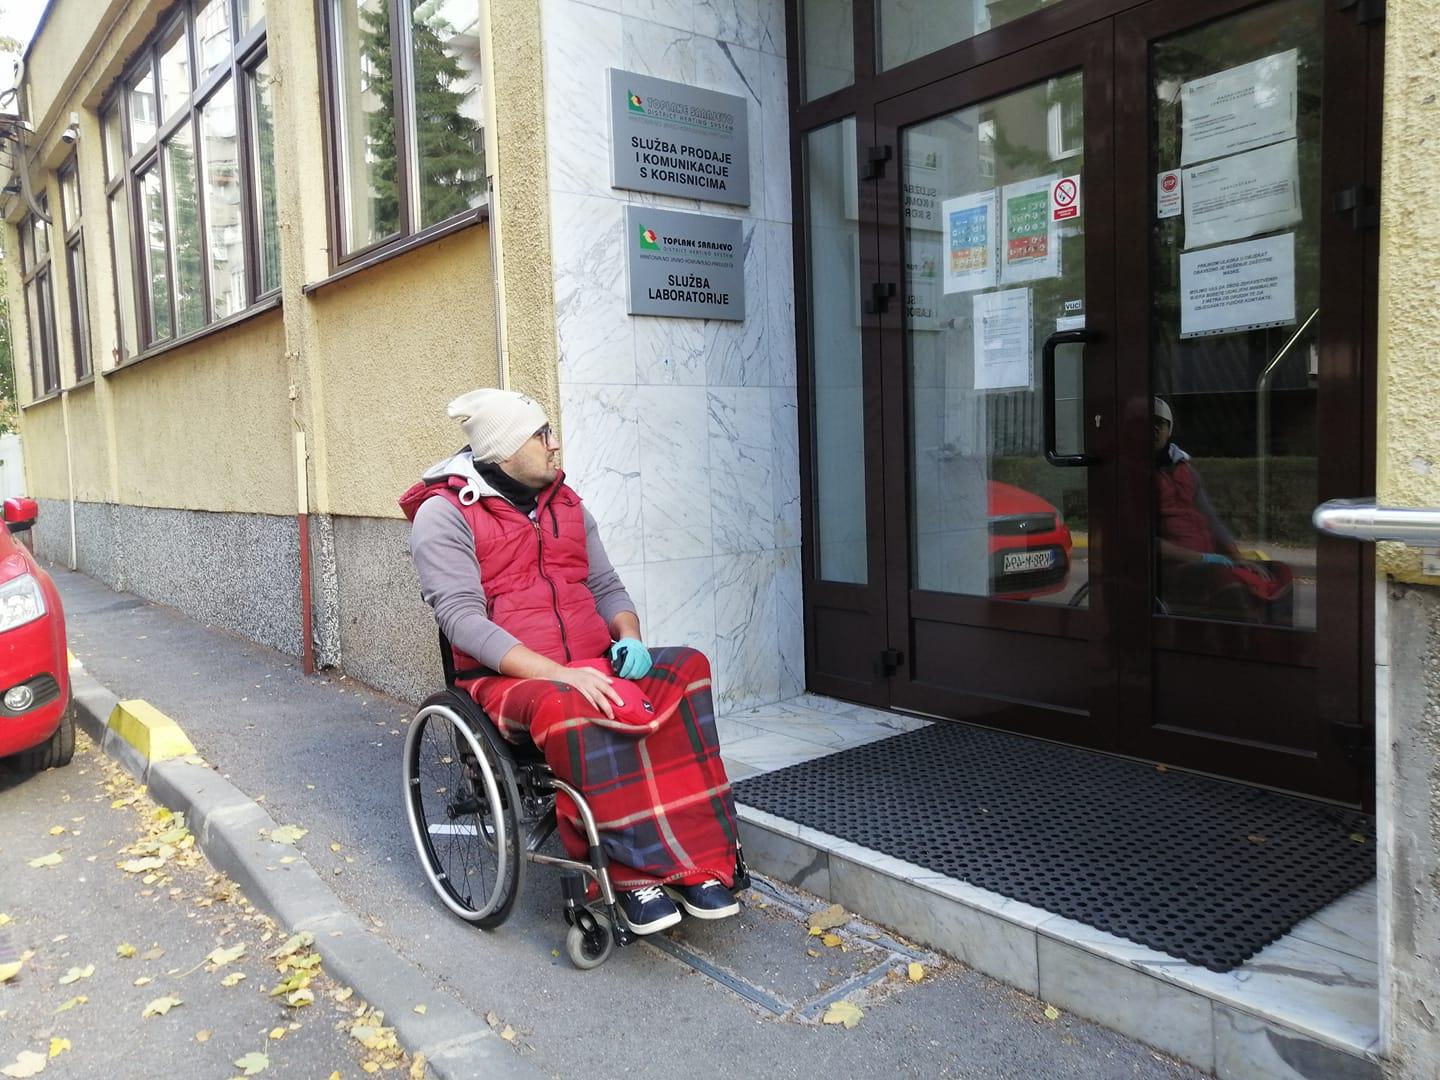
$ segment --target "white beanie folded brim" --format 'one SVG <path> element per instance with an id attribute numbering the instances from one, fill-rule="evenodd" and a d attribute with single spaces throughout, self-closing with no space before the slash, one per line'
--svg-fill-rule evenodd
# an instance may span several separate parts
<path id="1" fill-rule="evenodd" d="M 517 452 L 529 438 L 549 422 L 544 409 L 538 402 L 523 393 L 495 388 L 480 388 L 459 396 L 449 403 L 447 410 L 449 416 L 460 420 L 475 460 L 484 463 L 499 462 L 507 459 Z"/>

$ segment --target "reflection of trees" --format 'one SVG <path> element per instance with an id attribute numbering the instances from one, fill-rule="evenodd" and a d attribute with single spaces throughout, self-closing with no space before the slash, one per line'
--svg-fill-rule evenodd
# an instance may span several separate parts
<path id="1" fill-rule="evenodd" d="M 451 87 L 463 86 L 467 72 L 445 44 L 456 36 L 456 31 L 437 10 L 437 0 L 416 5 L 411 37 L 414 57 L 417 149 L 421 222 L 428 225 L 462 212 L 474 205 L 484 188 L 483 139 L 480 128 L 460 111 L 467 95 Z"/>
<path id="2" fill-rule="evenodd" d="M 188 139 L 177 138 L 167 145 L 169 161 L 175 251 L 177 319 L 179 333 L 183 334 L 203 326 L 206 322 L 203 291 L 204 256 L 201 240 L 194 150 Z"/>
<path id="3" fill-rule="evenodd" d="M 440 14 L 436 0 L 416 4 L 410 33 L 415 107 L 414 126 L 419 202 L 419 228 L 457 214 L 474 205 L 484 190 L 483 145 L 481 129 L 461 112 L 467 93 L 453 88 L 464 85 L 467 73 L 447 43 L 456 36 L 456 29 Z M 368 77 L 365 89 L 375 97 L 375 107 L 368 112 L 366 153 L 373 220 L 372 237 L 390 235 L 398 230 L 400 199 L 394 107 L 394 53 L 390 17 L 392 0 L 382 0 L 360 12 L 360 64 Z"/>
<path id="4" fill-rule="evenodd" d="M 280 257 L 278 235 L 274 148 L 275 138 L 274 122 L 268 63 L 256 72 L 256 134 L 259 181 L 260 221 L 260 291 L 265 292 L 278 285 L 280 278 Z"/>
<path id="5" fill-rule="evenodd" d="M 163 195 L 157 164 L 144 180 L 144 219 L 148 251 L 147 268 L 152 337 L 156 341 L 172 336 L 173 331 L 169 295 L 168 250 L 166 237 Z"/>

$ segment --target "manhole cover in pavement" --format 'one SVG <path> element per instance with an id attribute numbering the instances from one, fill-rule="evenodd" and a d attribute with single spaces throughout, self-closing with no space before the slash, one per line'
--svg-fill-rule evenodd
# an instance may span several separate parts
<path id="1" fill-rule="evenodd" d="M 892 971 L 904 972 L 911 961 L 935 966 L 937 957 L 916 950 L 852 916 L 846 925 L 827 930 L 840 944 L 824 945 L 824 937 L 809 934 L 808 915 L 827 906 L 752 874 L 755 886 L 743 896 L 741 913 L 737 917 L 709 922 L 689 918 L 672 931 L 646 939 L 647 943 L 774 1015 L 804 1021 L 818 1021 L 828 1005 L 886 979 Z"/>

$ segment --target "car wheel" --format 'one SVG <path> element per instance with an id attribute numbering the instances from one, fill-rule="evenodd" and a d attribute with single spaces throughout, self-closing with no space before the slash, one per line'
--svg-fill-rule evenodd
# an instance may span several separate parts
<path id="1" fill-rule="evenodd" d="M 30 772 L 39 772 L 68 765 L 73 757 L 75 745 L 75 726 L 73 705 L 62 714 L 60 725 L 46 742 L 17 756 L 17 760 L 22 770 Z"/>

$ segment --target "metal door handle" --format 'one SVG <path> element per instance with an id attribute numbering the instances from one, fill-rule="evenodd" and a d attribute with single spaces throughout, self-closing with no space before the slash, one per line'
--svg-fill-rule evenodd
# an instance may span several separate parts
<path id="1" fill-rule="evenodd" d="M 1042 348 L 1042 400 L 1045 458 L 1051 465 L 1061 467 L 1086 467 L 1099 463 L 1099 457 L 1085 453 L 1062 455 L 1056 450 L 1055 381 L 1055 353 L 1058 346 L 1066 344 L 1087 344 L 1100 340 L 1100 335 L 1097 331 L 1086 329 L 1057 331 L 1047 338 Z"/>
<path id="2" fill-rule="evenodd" d="M 1426 549 L 1440 548 L 1440 509 L 1428 508 L 1419 509 L 1377 506 L 1373 500 L 1360 499 L 1329 500 L 1315 509 L 1312 516 L 1314 527 L 1323 534 L 1363 541 L 1395 541 Z"/>

